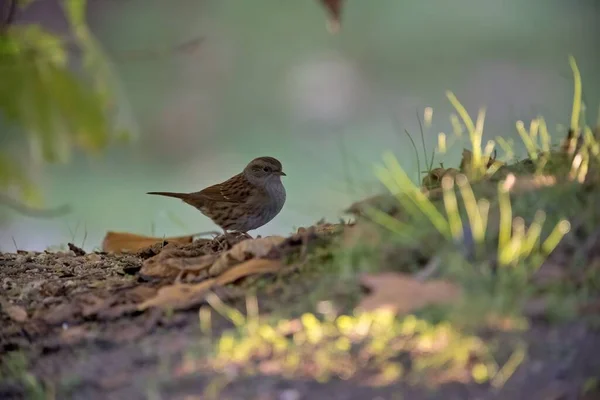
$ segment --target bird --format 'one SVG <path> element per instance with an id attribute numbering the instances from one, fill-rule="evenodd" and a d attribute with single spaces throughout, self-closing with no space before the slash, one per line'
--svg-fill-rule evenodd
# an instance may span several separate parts
<path id="1" fill-rule="evenodd" d="M 243 233 L 256 229 L 270 222 L 282 209 L 286 200 L 286 192 L 281 180 L 281 176 L 287 176 L 283 171 L 281 162 L 273 157 L 264 156 L 256 158 L 249 162 L 242 172 L 221 183 L 210 186 L 197 192 L 187 193 L 165 192 L 150 192 L 146 194 L 177 198 L 199 210 L 203 214 L 209 218 L 224 231 L 225 235 L 231 231 Z"/>

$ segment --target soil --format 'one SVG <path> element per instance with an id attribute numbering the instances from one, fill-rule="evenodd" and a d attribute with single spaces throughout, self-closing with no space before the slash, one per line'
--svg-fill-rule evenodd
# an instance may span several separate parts
<path id="1" fill-rule="evenodd" d="M 174 280 L 149 278 L 140 273 L 144 260 L 155 254 L 151 250 L 126 255 L 120 254 L 86 253 L 72 245 L 70 251 L 59 253 L 20 252 L 15 254 L 0 254 L 2 274 L 0 279 L 3 311 L 0 316 L 0 367 L 6 369 L 10 353 L 19 351 L 26 355 L 30 371 L 49 398 L 65 399 L 192 399 L 209 398 L 226 399 L 296 400 L 303 399 L 552 399 L 600 399 L 600 389 L 596 379 L 600 377 L 600 331 L 581 321 L 559 324 L 533 320 L 529 331 L 519 334 L 492 334 L 497 341 L 523 339 L 528 345 L 527 358 L 499 391 L 486 384 L 479 385 L 472 382 L 447 383 L 434 388 L 402 381 L 382 387 L 367 386 L 359 377 L 347 380 L 335 379 L 324 382 L 302 379 L 291 379 L 276 375 L 228 376 L 209 371 L 188 373 L 181 369 L 182 361 L 208 335 L 200 330 L 197 303 L 168 312 L 155 308 L 140 311 L 137 305 L 155 295 L 158 289 Z M 283 283 L 275 274 L 265 274 L 252 282 L 263 281 L 258 297 L 261 312 L 268 312 L 278 307 L 305 311 L 297 307 L 303 304 L 311 285 L 303 285 L 301 279 L 288 280 L 289 290 L 278 290 L 276 286 Z M 244 308 L 244 285 L 239 283 L 214 290 L 221 299 L 240 310 Z M 17 399 L 31 397 L 22 381 L 4 379 L 0 384 L 0 399 Z M 213 337 L 233 325 L 223 318 L 215 317 L 212 322 Z M 330 297 L 343 296 L 332 291 Z"/>

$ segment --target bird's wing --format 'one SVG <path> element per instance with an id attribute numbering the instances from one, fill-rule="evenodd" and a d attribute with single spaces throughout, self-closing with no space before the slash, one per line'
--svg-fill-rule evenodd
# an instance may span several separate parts
<path id="1" fill-rule="evenodd" d="M 238 174 L 224 182 L 206 188 L 194 194 L 208 201 L 217 202 L 240 203 L 244 203 L 251 196 L 252 192 L 248 182 L 242 174 Z"/>

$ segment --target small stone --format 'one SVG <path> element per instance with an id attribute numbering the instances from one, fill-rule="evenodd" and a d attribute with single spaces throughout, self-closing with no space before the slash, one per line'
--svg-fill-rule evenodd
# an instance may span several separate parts
<path id="1" fill-rule="evenodd" d="M 288 389 L 284 390 L 280 393 L 279 400 L 300 400 L 301 396 L 299 391 L 295 389 Z"/>
<path id="2" fill-rule="evenodd" d="M 60 302 L 61 299 L 58 297 L 45 297 L 42 301 L 43 304 L 46 305 L 47 305 Z"/>
<path id="3" fill-rule="evenodd" d="M 2 287 L 3 291 L 8 291 L 14 288 L 14 283 L 12 279 L 8 278 L 4 278 L 2 282 Z"/>
<path id="4" fill-rule="evenodd" d="M 97 262 L 102 260 L 101 256 L 95 253 L 91 253 L 86 256 L 87 261 L 93 262 Z"/>
<path id="5" fill-rule="evenodd" d="M 3 307 L 5 313 L 13 320 L 17 322 L 24 322 L 28 319 L 28 315 L 26 310 L 23 307 L 14 305 L 7 305 Z"/>

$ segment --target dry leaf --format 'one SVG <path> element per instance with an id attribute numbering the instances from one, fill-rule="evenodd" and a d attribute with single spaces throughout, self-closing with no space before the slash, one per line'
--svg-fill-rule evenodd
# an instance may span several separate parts
<path id="1" fill-rule="evenodd" d="M 160 252 L 145 261 L 144 262 L 139 274 L 157 278 L 173 278 L 183 271 L 192 272 L 196 274 L 203 270 L 207 269 L 217 258 L 219 254 L 205 254 L 212 251 L 206 248 L 206 243 L 200 240 L 196 242 L 191 246 L 187 246 L 183 249 L 173 244 L 169 244 Z"/>
<path id="2" fill-rule="evenodd" d="M 263 259 L 259 259 L 255 258 L 236 266 L 217 278 L 209 279 L 197 284 L 175 284 L 160 288 L 155 297 L 149 299 L 138 305 L 138 310 L 145 310 L 151 307 L 159 307 L 167 309 L 179 309 L 188 308 L 200 303 L 203 299 L 206 292 L 216 286 L 224 285 L 235 281 L 243 277 L 251 275 L 278 271 L 281 266 L 281 262 L 277 260 Z"/>
<path id="3" fill-rule="evenodd" d="M 508 188 L 512 193 L 522 193 L 546 187 L 554 186 L 557 182 L 556 177 L 549 175 L 535 175 L 531 176 L 522 176 L 516 177 L 513 184 Z"/>
<path id="4" fill-rule="evenodd" d="M 186 271 L 198 273 L 203 270 L 209 268 L 217 257 L 217 255 L 208 255 L 197 257 L 185 258 L 187 257 L 179 257 L 175 254 L 160 253 L 156 256 L 144 261 L 143 265 L 140 271 L 140 275 L 157 278 L 174 278 L 182 271 Z"/>
<path id="5" fill-rule="evenodd" d="M 81 305 L 81 312 L 82 316 L 87 317 L 97 314 L 101 310 L 113 304 L 104 298 L 99 297 L 92 293 L 85 293 L 78 297 L 78 301 Z"/>
<path id="6" fill-rule="evenodd" d="M 400 314 L 414 311 L 428 305 L 449 303 L 458 300 L 461 295 L 461 291 L 459 287 L 450 282 L 438 280 L 425 282 L 418 281 L 410 275 L 390 272 L 389 273 L 373 274 L 364 275 L 361 279 L 361 283 L 373 291 L 361 300 L 357 308 L 362 311 L 369 311 L 381 308 L 386 308 Z"/>
<path id="7" fill-rule="evenodd" d="M 214 279 L 209 279 L 197 284 L 182 284 L 178 283 L 160 288 L 155 297 L 149 299 L 138 305 L 138 310 L 145 310 L 151 307 L 161 307 L 167 309 L 175 309 L 184 308 L 187 306 L 193 306 L 196 302 L 200 302 L 204 293 L 214 285 Z"/>
<path id="8" fill-rule="evenodd" d="M 129 373 L 121 371 L 114 374 L 115 375 L 104 376 L 98 379 L 97 383 L 100 388 L 104 391 L 109 391 L 114 390 L 123 386 L 130 384 L 132 380 L 132 375 Z"/>
<path id="9" fill-rule="evenodd" d="M 86 339 L 94 338 L 98 335 L 82 326 L 73 326 L 68 328 L 61 331 L 59 336 L 62 343 L 67 346 L 71 346 L 77 344 Z"/>
<path id="10" fill-rule="evenodd" d="M 460 172 L 468 174 L 472 165 L 472 158 L 473 156 L 471 151 L 467 149 L 463 149 L 462 157 L 459 169 L 460 169 Z M 496 160 L 496 153 L 495 150 L 492 157 L 488 156 L 482 156 L 482 161 L 486 163 L 486 169 L 488 169 L 494 165 L 500 166 L 504 165 L 504 163 Z"/>
<path id="11" fill-rule="evenodd" d="M 251 258 L 258 258 L 266 256 L 274 247 L 284 242 L 285 238 L 280 236 L 270 236 L 262 238 L 244 240 L 235 244 L 230 250 L 217 254 L 209 254 L 198 256 L 186 256 L 190 252 L 184 252 L 179 250 L 170 252 L 163 252 L 152 258 L 145 261 L 140 273 L 149 276 L 163 278 L 173 278 L 177 276 L 182 272 L 188 274 L 199 275 L 202 273 L 208 277 L 213 277 L 221 274 L 232 266 Z"/>
<path id="12" fill-rule="evenodd" d="M 46 312 L 42 312 L 41 319 L 47 323 L 51 325 L 57 325 L 74 319 L 76 315 L 80 313 L 81 309 L 80 305 L 77 305 L 73 303 L 63 303 L 51 309 Z"/>
<path id="13" fill-rule="evenodd" d="M 166 242 L 171 243 L 188 244 L 193 242 L 193 236 L 190 235 L 186 236 L 163 238 L 165 237 L 153 237 L 123 232 L 116 232 L 108 231 L 104 239 L 102 245 L 102 251 L 114 253 L 131 252 L 138 251 L 157 244 Z"/>
<path id="14" fill-rule="evenodd" d="M 260 258 L 266 256 L 272 249 L 287 240 L 281 236 L 270 236 L 268 237 L 242 241 L 234 246 L 229 251 L 222 253 L 209 269 L 208 273 L 211 277 L 220 275 L 232 266 L 248 259 L 253 258 Z"/>
<path id="15" fill-rule="evenodd" d="M 278 271 L 281 267 L 281 262 L 278 260 L 254 258 L 229 270 L 220 276 L 215 280 L 218 285 L 225 285 L 234 282 L 239 279 L 246 276 L 274 272 Z"/>
<path id="16" fill-rule="evenodd" d="M 81 315 L 87 319 L 93 317 L 99 320 L 115 319 L 132 312 L 137 309 L 137 304 L 142 302 L 154 296 L 158 292 L 156 288 L 141 285 L 125 289 L 117 292 L 106 298 L 101 298 L 91 293 L 85 293 L 72 300 L 81 306 Z"/>
<path id="17" fill-rule="evenodd" d="M 24 322 L 28 319 L 28 315 L 26 310 L 22 307 L 21 306 L 6 304 L 8 305 L 3 305 L 2 309 L 11 319 L 17 322 Z"/>
<path id="18" fill-rule="evenodd" d="M 456 177 L 460 172 L 460 171 L 454 168 L 447 168 L 449 169 L 441 168 L 435 168 L 430 171 L 422 180 L 422 187 L 426 189 L 432 189 L 440 186 L 442 179 L 446 176 Z"/>

